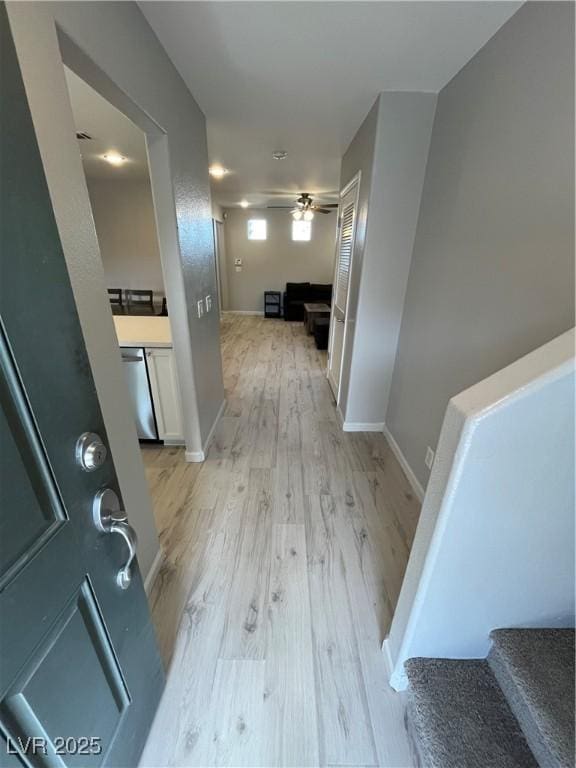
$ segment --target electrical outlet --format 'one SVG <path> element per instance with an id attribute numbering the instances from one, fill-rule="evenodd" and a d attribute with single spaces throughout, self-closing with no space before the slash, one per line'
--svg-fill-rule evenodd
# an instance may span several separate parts
<path id="1" fill-rule="evenodd" d="M 426 450 L 425 459 L 425 464 L 428 469 L 431 470 L 432 468 L 435 457 L 435 453 L 431 448 L 429 445 Z"/>
<path id="2" fill-rule="evenodd" d="M 212 299 L 211 295 L 207 295 L 205 298 L 205 303 L 206 311 L 207 313 L 211 311 L 212 307 Z"/>
<path id="3" fill-rule="evenodd" d="M 197 310 L 198 318 L 202 317 L 204 313 L 204 304 L 203 300 L 198 300 L 197 305 Z"/>

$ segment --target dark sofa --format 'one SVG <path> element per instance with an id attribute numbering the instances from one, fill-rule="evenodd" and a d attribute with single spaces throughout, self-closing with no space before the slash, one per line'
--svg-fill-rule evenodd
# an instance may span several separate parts
<path id="1" fill-rule="evenodd" d="M 332 284 L 314 284 L 306 282 L 304 283 L 287 283 L 283 297 L 284 317 L 286 321 L 302 321 L 304 313 L 303 307 L 304 303 L 324 303 L 331 306 L 332 296 Z"/>

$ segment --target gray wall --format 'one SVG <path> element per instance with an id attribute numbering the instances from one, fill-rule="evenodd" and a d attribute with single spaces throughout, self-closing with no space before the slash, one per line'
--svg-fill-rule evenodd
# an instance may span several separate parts
<path id="1" fill-rule="evenodd" d="M 344 188 L 359 171 L 361 175 L 358 196 L 358 203 L 356 229 L 351 269 L 349 277 L 349 290 L 346 320 L 346 328 L 342 358 L 342 372 L 339 395 L 339 402 L 342 415 L 346 419 L 346 408 L 350 379 L 350 370 L 352 355 L 352 341 L 355 331 L 362 263 L 364 252 L 374 156 L 378 117 L 378 98 L 358 130 L 342 159 L 340 179 L 340 189 Z"/>
<path id="2" fill-rule="evenodd" d="M 345 418 L 345 426 L 382 425 L 387 404 L 395 358 L 405 295 L 430 142 L 436 99 L 436 94 L 391 92 L 381 94 L 378 101 L 378 118 L 374 145 L 369 206 L 354 334 L 351 346 L 351 368 L 346 401 L 341 399 L 341 410 Z"/>
<path id="3" fill-rule="evenodd" d="M 530 3 L 526 3 L 512 18 L 440 93 L 437 109 L 386 422 L 416 476 L 425 485 L 429 477 L 423 461 L 427 444 L 435 447 L 449 398 L 574 325 L 574 6 L 569 3 Z"/>
<path id="4" fill-rule="evenodd" d="M 316 214 L 312 222 L 312 239 L 307 242 L 295 242 L 291 240 L 291 229 L 292 219 L 289 210 L 251 209 L 227 209 L 225 224 L 228 305 L 223 309 L 243 311 L 263 311 L 264 290 L 284 291 L 286 282 L 302 282 L 331 283 L 333 279 L 337 216 L 335 212 L 328 215 Z M 250 241 L 247 237 L 247 221 L 252 218 L 267 220 L 267 241 Z M 243 260 L 242 271 L 237 273 L 233 263 L 237 257 Z"/>
<path id="5" fill-rule="evenodd" d="M 7 3 L 7 8 L 75 298 L 124 501 L 139 538 L 139 563 L 145 576 L 158 552 L 157 536 L 107 297 L 104 276 L 79 153 L 62 61 L 63 50 L 67 64 L 147 133 L 152 185 L 181 387 L 187 439 L 205 439 L 223 401 L 218 314 L 216 310 L 198 321 L 193 310 L 196 296 L 215 292 L 215 273 L 204 117 L 135 3 Z"/>
<path id="6" fill-rule="evenodd" d="M 107 287 L 114 287 L 152 290 L 157 296 L 165 292 L 150 182 L 146 180 L 109 180 L 87 179 L 87 183 L 104 270 Z"/>

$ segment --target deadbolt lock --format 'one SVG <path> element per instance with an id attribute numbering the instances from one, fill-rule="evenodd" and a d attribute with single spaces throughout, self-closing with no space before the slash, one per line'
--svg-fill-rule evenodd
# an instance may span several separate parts
<path id="1" fill-rule="evenodd" d="M 92 472 L 104 464 L 107 456 L 107 449 L 99 435 L 95 433 L 87 432 L 79 436 L 76 446 L 76 462 L 85 472 Z"/>

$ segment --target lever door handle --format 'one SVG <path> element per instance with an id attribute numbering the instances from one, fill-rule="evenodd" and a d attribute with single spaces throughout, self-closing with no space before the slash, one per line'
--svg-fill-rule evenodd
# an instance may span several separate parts
<path id="1" fill-rule="evenodd" d="M 121 509 L 117 494 L 111 488 L 103 488 L 96 493 L 93 502 L 93 520 L 97 529 L 103 533 L 110 534 L 120 534 L 128 546 L 128 557 L 125 564 L 116 575 L 116 582 L 120 588 L 124 590 L 128 588 L 131 582 L 132 575 L 131 566 L 136 555 L 137 545 L 137 534 L 127 520 L 126 512 Z"/>
<path id="2" fill-rule="evenodd" d="M 118 572 L 116 576 L 116 583 L 123 589 L 127 589 L 131 582 L 132 575 L 131 570 L 132 563 L 136 555 L 137 541 L 136 533 L 129 523 L 125 520 L 114 520 L 110 527 L 110 533 L 117 533 L 123 537 L 128 547 L 128 558 L 124 566 Z"/>

